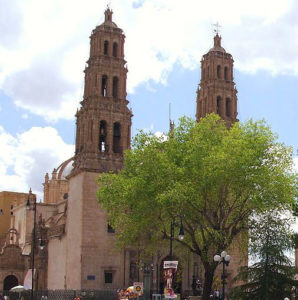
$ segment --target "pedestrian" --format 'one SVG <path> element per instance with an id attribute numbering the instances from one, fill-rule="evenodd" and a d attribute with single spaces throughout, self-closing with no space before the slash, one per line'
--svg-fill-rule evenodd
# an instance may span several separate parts
<path id="1" fill-rule="evenodd" d="M 220 294 L 218 290 L 215 290 L 214 295 L 215 299 L 218 300 L 220 299 Z"/>

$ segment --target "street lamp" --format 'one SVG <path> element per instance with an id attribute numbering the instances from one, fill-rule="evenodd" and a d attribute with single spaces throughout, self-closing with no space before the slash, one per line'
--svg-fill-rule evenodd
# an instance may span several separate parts
<path id="1" fill-rule="evenodd" d="M 214 257 L 214 261 L 218 263 L 218 264 L 222 263 L 223 265 L 223 269 L 221 278 L 222 280 L 222 299 L 224 300 L 225 298 L 225 288 L 226 280 L 225 280 L 227 276 L 225 274 L 225 266 L 228 266 L 231 259 L 231 256 L 227 254 L 227 252 L 222 250 L 221 255 L 215 255 Z"/>
<path id="2" fill-rule="evenodd" d="M 35 252 L 36 229 L 36 215 L 37 211 L 36 206 L 36 198 L 37 197 L 33 196 L 31 188 L 30 188 L 28 197 L 26 205 L 26 209 L 29 211 L 33 211 L 34 213 L 33 226 L 32 240 L 31 245 L 31 253 L 32 257 L 31 264 L 31 281 L 32 279 L 31 285 L 32 283 L 31 290 L 31 298 L 29 299 L 33 300 L 34 298 L 34 278 Z M 45 241 L 41 239 L 40 240 L 40 249 L 42 250 L 45 246 Z M 33 198 L 33 204 L 31 200 L 31 199 Z"/>
<path id="3" fill-rule="evenodd" d="M 174 227 L 178 225 L 173 219 L 171 222 L 170 240 L 170 257 L 171 261 L 173 257 L 173 247 L 174 231 Z M 183 226 L 182 221 L 181 219 L 179 232 L 178 236 L 178 238 L 181 242 L 184 238 L 184 230 Z"/>
<path id="4" fill-rule="evenodd" d="M 141 271 L 143 271 L 144 275 L 144 298 L 145 300 L 149 300 L 150 298 L 150 294 L 151 280 L 151 276 L 153 269 L 154 271 L 153 263 L 142 263 L 141 266 Z"/>
<path id="5" fill-rule="evenodd" d="M 292 286 L 291 291 L 291 295 L 292 299 L 296 299 L 296 287 L 294 286 Z"/>
<path id="6" fill-rule="evenodd" d="M 40 243 L 40 248 L 42 251 L 45 247 L 45 240 L 41 238 L 39 239 Z"/>

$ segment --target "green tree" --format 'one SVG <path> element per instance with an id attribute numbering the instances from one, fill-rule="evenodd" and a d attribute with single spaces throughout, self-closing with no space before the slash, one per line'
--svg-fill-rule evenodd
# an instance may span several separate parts
<path id="1" fill-rule="evenodd" d="M 292 266 L 291 262 L 286 255 L 286 251 L 293 250 L 294 244 L 292 238 L 293 234 L 290 227 L 292 219 L 285 217 L 286 211 L 283 215 L 280 211 L 272 210 L 257 215 L 251 220 L 250 233 L 250 245 L 249 247 L 250 253 L 256 262 L 252 265 L 248 267 L 242 267 L 235 280 L 243 283 L 236 287 L 232 293 L 232 299 L 237 299 L 246 300 L 250 299 L 261 300 L 279 300 L 287 297 L 291 298 L 291 288 L 298 285 L 297 281 L 293 277 L 298 272 L 296 268 Z"/>
<path id="2" fill-rule="evenodd" d="M 188 118 L 182 118 L 179 124 L 171 133 L 170 138 L 159 137 L 141 132 L 134 139 L 132 150 L 125 152 L 125 168 L 117 174 L 100 174 L 98 197 L 99 201 L 107 212 L 109 220 L 116 230 L 118 245 L 146 245 L 146 250 L 156 251 L 157 248 L 164 246 L 163 241 L 170 238 L 170 223 L 175 216 L 181 219 L 185 232 L 185 240 L 174 239 L 181 247 L 199 255 L 204 268 L 203 300 L 208 299 L 211 290 L 214 272 L 217 266 L 213 261 L 213 255 L 228 248 L 232 242 L 248 229 L 247 219 L 253 212 L 265 210 L 272 207 L 285 208 L 293 204 L 295 191 L 295 178 L 292 172 L 292 150 L 277 142 L 276 137 L 263 122 L 248 122 L 244 124 L 236 123 L 228 129 L 223 121 L 216 114 L 210 114 L 198 123 Z"/>

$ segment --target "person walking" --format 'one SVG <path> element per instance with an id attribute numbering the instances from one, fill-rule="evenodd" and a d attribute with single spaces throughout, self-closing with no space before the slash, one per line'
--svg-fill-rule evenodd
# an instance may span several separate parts
<path id="1" fill-rule="evenodd" d="M 215 290 L 214 293 L 214 298 L 217 300 L 221 299 L 220 298 L 220 294 L 218 290 Z"/>

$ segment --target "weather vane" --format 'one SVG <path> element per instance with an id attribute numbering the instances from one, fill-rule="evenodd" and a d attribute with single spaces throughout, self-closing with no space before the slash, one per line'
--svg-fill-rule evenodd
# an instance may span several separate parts
<path id="1" fill-rule="evenodd" d="M 113 1 L 110 0 L 108 1 L 107 2 L 107 8 L 110 9 L 111 7 L 111 2 Z"/>
<path id="2" fill-rule="evenodd" d="M 213 24 L 214 28 L 214 33 L 215 31 L 216 35 L 219 35 L 220 31 L 220 28 L 223 26 L 219 25 L 218 21 L 217 23 Z"/>

